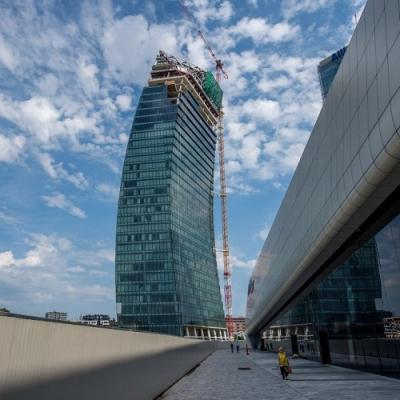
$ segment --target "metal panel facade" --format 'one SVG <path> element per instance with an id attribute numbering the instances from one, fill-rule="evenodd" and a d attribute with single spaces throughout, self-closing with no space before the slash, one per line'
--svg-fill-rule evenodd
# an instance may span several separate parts
<path id="1" fill-rule="evenodd" d="M 252 274 L 248 300 L 248 332 L 255 335 L 265 322 L 272 319 L 293 295 L 369 216 L 398 185 L 400 178 L 398 174 L 400 155 L 400 69 L 398 65 L 400 58 L 400 37 L 399 2 L 395 0 L 368 2 L 358 24 L 303 154 Z"/>

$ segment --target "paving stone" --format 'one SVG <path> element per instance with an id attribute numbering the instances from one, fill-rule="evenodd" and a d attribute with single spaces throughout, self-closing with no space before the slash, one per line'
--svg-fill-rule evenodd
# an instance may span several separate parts
<path id="1" fill-rule="evenodd" d="M 322 365 L 321 363 L 299 358 L 290 360 L 293 371 L 287 384 L 298 393 L 306 397 L 297 397 L 300 399 L 304 398 L 312 400 L 322 399 L 327 400 L 341 399 L 364 400 L 400 400 L 400 380 L 356 370 L 349 369 L 331 365 Z M 277 355 L 274 353 L 256 352 L 252 352 L 251 357 L 254 362 L 268 373 L 279 377 L 279 372 L 276 366 L 276 361 Z"/>
<path id="2" fill-rule="evenodd" d="M 334 366 L 323 365 L 317 362 L 301 359 L 290 360 L 293 372 L 288 381 L 282 381 L 277 363 L 277 355 L 273 353 L 261 352 L 251 352 L 249 356 L 242 352 L 238 354 L 228 350 L 217 350 L 192 372 L 184 377 L 160 397 L 164 400 L 243 400 L 320 400 L 348 399 L 357 400 L 400 400 L 400 380 Z M 251 368 L 242 370 L 238 368 Z"/>
<path id="3" fill-rule="evenodd" d="M 208 400 L 212 399 L 219 400 L 227 399 L 232 400 L 240 400 L 244 399 L 251 400 L 265 400 L 269 399 L 274 400 L 293 400 L 297 394 L 295 390 L 286 385 L 287 382 L 278 377 L 266 371 L 243 353 L 231 353 L 230 350 L 218 350 L 209 357 L 196 369 L 191 374 L 187 375 L 165 393 L 162 399 L 173 400 Z M 243 367 L 252 368 L 249 370 L 238 370 Z"/>

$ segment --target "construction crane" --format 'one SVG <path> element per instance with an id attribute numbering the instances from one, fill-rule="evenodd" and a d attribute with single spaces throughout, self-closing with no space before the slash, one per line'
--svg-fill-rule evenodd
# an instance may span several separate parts
<path id="1" fill-rule="evenodd" d="M 222 222 L 222 233 L 223 245 L 222 249 L 224 270 L 224 294 L 226 318 L 226 323 L 229 337 L 233 336 L 232 302 L 232 297 L 231 270 L 229 252 L 228 226 L 227 205 L 226 178 L 225 172 L 224 139 L 223 110 L 221 105 L 218 116 L 217 129 L 220 175 L 220 191 Z M 184 12 L 196 28 L 198 36 L 201 38 L 215 64 L 216 72 L 216 79 L 219 85 L 223 78 L 228 80 L 228 75 L 224 69 L 222 60 L 218 59 L 198 25 L 195 19 L 182 0 L 179 2 Z"/>

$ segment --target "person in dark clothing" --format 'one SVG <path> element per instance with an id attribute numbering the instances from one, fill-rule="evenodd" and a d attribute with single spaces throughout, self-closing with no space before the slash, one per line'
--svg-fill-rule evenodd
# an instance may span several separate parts
<path id="1" fill-rule="evenodd" d="M 230 344 L 231 351 L 233 354 L 234 350 L 234 346 L 232 341 Z"/>
<path id="2" fill-rule="evenodd" d="M 239 342 L 236 342 L 236 349 L 237 353 L 239 353 L 240 347 Z"/>

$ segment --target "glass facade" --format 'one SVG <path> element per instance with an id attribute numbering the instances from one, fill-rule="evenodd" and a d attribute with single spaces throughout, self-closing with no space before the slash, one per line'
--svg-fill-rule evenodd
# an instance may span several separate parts
<path id="1" fill-rule="evenodd" d="M 318 66 L 318 72 L 320 80 L 321 90 L 322 96 L 324 100 L 333 81 L 334 77 L 335 77 L 346 51 L 346 46 L 331 55 L 322 61 Z"/>
<path id="2" fill-rule="evenodd" d="M 321 359 L 321 351 L 320 338 L 321 332 L 326 332 L 327 336 L 331 362 L 337 364 L 385 374 L 400 378 L 400 216 L 398 215 L 363 246 L 358 250 L 341 266 L 332 273 L 280 319 L 274 322 L 264 334 L 264 346 L 274 350 L 281 345 L 285 346 L 289 351 L 293 351 L 293 336 L 296 337 L 297 346 L 296 353 L 309 358 Z"/>
<path id="3" fill-rule="evenodd" d="M 328 331 L 331 337 L 346 337 L 350 335 L 363 335 L 367 332 L 373 333 L 382 329 L 382 314 L 377 309 L 377 300 L 382 298 L 381 282 L 379 273 L 376 242 L 373 238 L 365 245 L 358 250 L 342 265 L 320 284 L 300 303 L 285 316 L 279 323 L 283 325 L 300 324 L 311 324 L 318 327 L 318 331 Z"/>
<path id="4" fill-rule="evenodd" d="M 213 187 L 216 134 L 200 113 L 199 105 L 189 91 L 184 91 L 179 97 L 170 98 L 166 84 L 144 87 L 137 107 L 124 162 L 118 209 L 116 247 L 116 289 L 118 322 L 119 326 L 183 336 L 186 325 L 225 327 L 214 247 L 213 202 Z"/>

